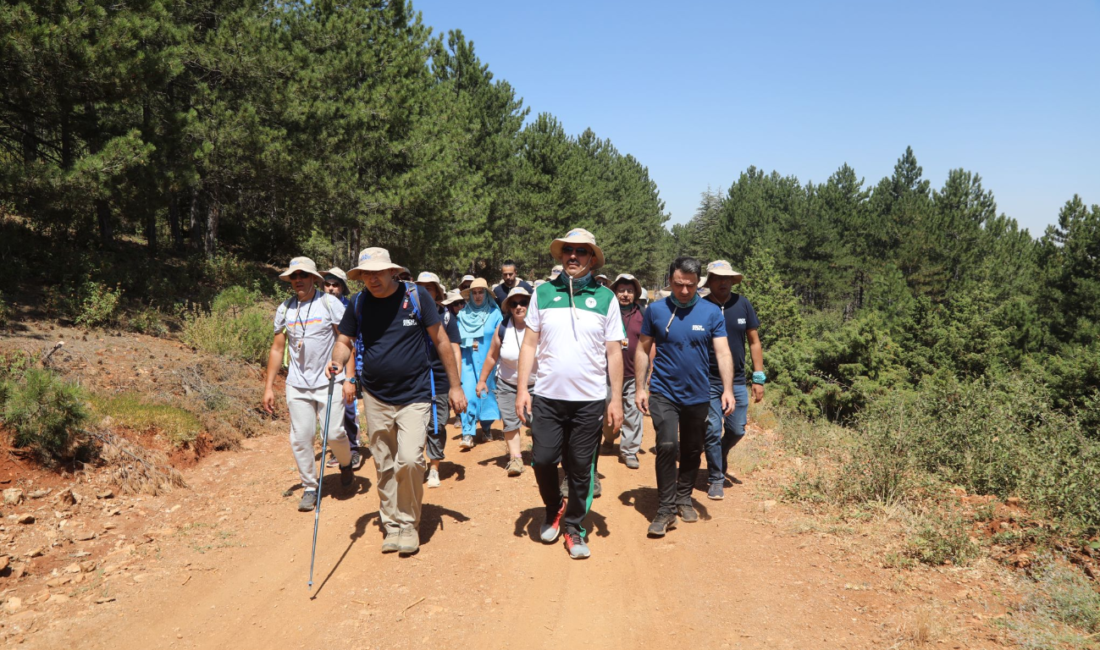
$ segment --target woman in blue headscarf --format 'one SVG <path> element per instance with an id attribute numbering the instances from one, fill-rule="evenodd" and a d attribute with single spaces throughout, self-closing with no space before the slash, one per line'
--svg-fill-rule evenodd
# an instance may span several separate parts
<path id="1" fill-rule="evenodd" d="M 483 278 L 476 278 L 462 294 L 468 303 L 458 314 L 462 358 L 461 369 L 462 386 L 467 400 L 467 410 L 461 415 L 462 435 L 460 449 L 467 450 L 473 447 L 477 424 L 480 420 L 484 439 L 489 441 L 491 424 L 500 417 L 495 395 L 495 372 L 487 395 L 479 397 L 476 390 L 483 366 L 497 328 L 502 321 L 502 316 L 494 300 L 489 299 L 489 286 Z"/>

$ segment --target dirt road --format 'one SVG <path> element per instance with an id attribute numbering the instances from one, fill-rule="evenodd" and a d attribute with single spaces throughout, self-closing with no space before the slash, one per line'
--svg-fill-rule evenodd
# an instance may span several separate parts
<path id="1" fill-rule="evenodd" d="M 366 462 L 351 491 L 337 492 L 338 475 L 327 475 L 320 529 L 314 590 L 306 589 L 313 515 L 296 511 L 296 475 L 284 435 L 273 435 L 247 441 L 244 452 L 214 454 L 186 473 L 191 488 L 145 500 L 129 511 L 133 524 L 102 532 L 101 542 L 114 545 L 92 594 L 74 591 L 72 601 L 38 617 L 33 632 L 17 639 L 27 647 L 50 649 L 68 647 L 119 650 L 154 648 L 425 648 L 429 647 L 538 648 L 581 646 L 597 648 L 896 648 L 916 611 L 944 590 L 897 590 L 898 575 L 868 564 L 826 536 L 800 532 L 791 523 L 798 514 L 756 492 L 753 475 L 728 490 L 725 501 L 710 501 L 696 491 L 701 522 L 681 525 L 662 540 L 647 539 L 645 531 L 656 506 L 653 454 L 641 455 L 642 469 L 630 471 L 611 454 L 599 459 L 604 488 L 589 517 L 591 559 L 570 561 L 561 543 L 546 546 L 534 540 L 542 515 L 531 470 L 512 480 L 504 473 L 504 442 L 489 443 L 462 454 L 451 441 L 441 489 L 426 490 L 420 554 L 407 558 L 381 553 L 373 463 Z M 989 647 L 979 628 L 958 623 L 942 647 Z M 648 420 L 644 450 L 653 443 Z"/>

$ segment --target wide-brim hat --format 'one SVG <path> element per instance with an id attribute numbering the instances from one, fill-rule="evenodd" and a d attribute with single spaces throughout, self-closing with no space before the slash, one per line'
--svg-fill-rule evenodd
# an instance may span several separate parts
<path id="1" fill-rule="evenodd" d="M 461 294 L 459 290 L 455 289 L 446 293 L 444 300 L 440 304 L 446 306 L 458 301 L 464 301 L 465 299 Z"/>
<path id="2" fill-rule="evenodd" d="M 476 279 L 475 276 L 467 274 L 468 275 L 463 275 L 459 283 L 459 287 L 461 287 L 463 283 L 468 282 L 472 282 Z"/>
<path id="3" fill-rule="evenodd" d="M 341 269 L 337 267 L 334 267 L 324 272 L 325 275 L 332 275 L 336 277 L 346 283 L 348 279 L 347 274 Z"/>
<path id="4" fill-rule="evenodd" d="M 629 282 L 634 286 L 636 298 L 640 297 L 644 291 L 640 283 L 633 275 L 624 273 L 618 275 L 613 283 L 611 283 L 610 288 L 614 291 L 615 286 L 623 282 Z"/>
<path id="5" fill-rule="evenodd" d="M 411 279 L 412 275 L 411 272 L 407 267 L 401 266 L 400 268 L 399 266 L 399 271 L 398 275 L 408 275 Z"/>
<path id="6" fill-rule="evenodd" d="M 446 297 L 447 293 L 445 288 L 441 283 L 437 275 L 430 272 L 421 272 L 416 279 L 415 283 L 422 286 L 434 285 L 438 292 L 439 300 L 441 300 Z"/>
<path id="7" fill-rule="evenodd" d="M 473 289 L 481 288 L 485 290 L 488 295 L 489 291 L 489 287 L 487 281 L 483 278 L 475 278 L 469 287 L 461 291 L 462 298 L 468 300 Z"/>
<path id="8" fill-rule="evenodd" d="M 715 260 L 707 265 L 707 274 L 701 281 L 700 286 L 705 287 L 711 276 L 732 277 L 734 284 L 739 284 L 743 279 L 744 275 L 733 269 L 732 265 L 726 260 Z"/>
<path id="9" fill-rule="evenodd" d="M 605 261 L 602 249 L 596 244 L 595 237 L 588 231 L 582 228 L 574 228 L 563 237 L 553 240 L 550 249 L 552 257 L 559 262 L 563 262 L 562 253 L 562 247 L 567 244 L 574 245 L 582 245 L 592 249 L 593 253 L 588 269 L 594 271 L 602 267 Z"/>
<path id="10" fill-rule="evenodd" d="M 640 296 L 639 296 L 641 300 L 648 301 L 649 297 L 647 289 L 644 287 L 641 288 Z"/>
<path id="11" fill-rule="evenodd" d="M 286 270 L 278 276 L 283 281 L 290 282 L 290 277 L 294 272 L 301 271 L 316 277 L 318 279 L 323 281 L 323 276 L 317 270 L 316 265 L 312 259 L 304 257 L 296 257 L 291 260 Z"/>
<path id="12" fill-rule="evenodd" d="M 563 266 L 559 265 L 555 265 L 550 272 L 549 279 L 552 280 L 556 279 L 561 273 L 563 270 Z"/>
<path id="13" fill-rule="evenodd" d="M 518 286 L 511 289 L 504 301 L 502 302 L 501 307 L 502 312 L 509 313 L 512 306 L 513 299 L 519 297 L 526 297 L 530 298 L 530 293 L 524 288 Z"/>
<path id="14" fill-rule="evenodd" d="M 393 262 L 387 249 L 375 247 L 371 247 L 362 250 L 359 255 L 358 260 L 358 265 L 354 268 L 348 271 L 347 277 L 352 280 L 360 280 L 365 272 L 375 272 L 379 271 L 392 270 L 396 272 L 400 271 L 403 267 Z"/>

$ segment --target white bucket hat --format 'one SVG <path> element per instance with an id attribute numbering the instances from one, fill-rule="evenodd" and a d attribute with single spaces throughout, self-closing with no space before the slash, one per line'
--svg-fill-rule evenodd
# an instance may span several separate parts
<path id="1" fill-rule="evenodd" d="M 468 275 L 463 275 L 461 279 L 459 285 L 460 290 L 462 285 L 467 282 L 472 282 L 476 279 L 475 276 L 467 274 Z"/>
<path id="2" fill-rule="evenodd" d="M 614 287 L 622 282 L 629 282 L 634 286 L 636 299 L 640 297 L 644 294 L 644 290 L 641 286 L 639 281 L 631 274 L 619 274 L 613 283 L 611 283 L 610 287 L 614 292 Z"/>
<path id="3" fill-rule="evenodd" d="M 333 275 L 346 283 L 348 278 L 347 274 L 341 269 L 337 267 L 334 267 L 324 272 L 325 275 Z"/>
<path id="4" fill-rule="evenodd" d="M 465 300 L 458 289 L 454 289 L 446 293 L 445 299 L 440 303 L 445 306 L 446 306 L 458 301 L 463 301 Z"/>
<path id="5" fill-rule="evenodd" d="M 390 270 L 397 272 L 404 268 L 391 261 L 389 251 L 383 248 L 373 247 L 361 250 L 358 259 L 358 265 L 347 273 L 348 278 L 352 280 L 360 280 L 363 273 Z"/>
<path id="6" fill-rule="evenodd" d="M 648 301 L 649 297 L 647 289 L 643 286 L 641 289 L 640 295 L 640 299 L 644 301 Z"/>
<path id="7" fill-rule="evenodd" d="M 552 269 L 549 278 L 551 281 L 556 279 L 560 275 L 564 268 L 560 265 L 555 265 Z"/>
<path id="8" fill-rule="evenodd" d="M 289 282 L 291 276 L 294 272 L 301 271 L 316 277 L 319 280 L 323 281 L 323 277 L 317 270 L 316 265 L 312 259 L 303 256 L 293 258 L 290 262 L 287 269 L 278 276 L 281 280 Z"/>
<path id="9" fill-rule="evenodd" d="M 711 275 L 723 277 L 733 277 L 733 284 L 739 284 L 743 279 L 744 275 L 733 269 L 732 265 L 726 260 L 715 260 L 707 265 L 707 274 L 700 282 L 700 287 L 705 287 Z"/>
<path id="10" fill-rule="evenodd" d="M 442 300 L 446 297 L 447 293 L 444 286 L 441 283 L 437 275 L 433 273 L 424 271 L 420 273 L 416 279 L 415 283 L 422 286 L 434 285 L 439 297 L 437 300 Z"/>
<path id="11" fill-rule="evenodd" d="M 555 260 L 562 263 L 562 249 L 564 245 L 581 245 L 591 249 L 593 253 L 590 258 L 589 270 L 594 271 L 602 267 L 605 261 L 602 249 L 596 243 L 595 238 L 588 230 L 581 228 L 573 228 L 563 237 L 553 240 L 550 249 L 551 254 Z"/>
<path id="12" fill-rule="evenodd" d="M 501 311 L 506 314 L 510 313 L 513 299 L 517 297 L 526 297 L 530 298 L 530 293 L 522 287 L 518 286 L 510 290 L 510 291 L 505 299 L 501 304 Z"/>

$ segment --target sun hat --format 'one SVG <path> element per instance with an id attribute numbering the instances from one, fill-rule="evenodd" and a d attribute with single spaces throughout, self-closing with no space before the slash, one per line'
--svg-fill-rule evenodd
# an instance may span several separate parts
<path id="1" fill-rule="evenodd" d="M 646 288 L 642 286 L 640 294 L 640 300 L 647 301 L 649 300 L 648 292 Z"/>
<path id="2" fill-rule="evenodd" d="M 437 300 L 442 300 L 447 294 L 437 275 L 433 273 L 424 271 L 420 273 L 416 279 L 415 283 L 422 286 L 435 285 L 435 287 L 439 297 Z"/>
<path id="3" fill-rule="evenodd" d="M 485 290 L 488 295 L 489 291 L 489 287 L 487 281 L 483 278 L 475 278 L 467 289 L 462 290 L 461 293 L 463 299 L 469 300 L 469 296 L 473 289 L 481 288 Z"/>
<path id="4" fill-rule="evenodd" d="M 547 282 L 546 280 L 541 279 L 537 279 L 532 283 L 534 288 L 536 288 Z"/>
<path id="5" fill-rule="evenodd" d="M 324 272 L 324 275 L 332 275 L 345 282 L 346 283 L 347 279 L 347 275 L 344 271 L 337 267 L 334 267 Z"/>
<path id="6" fill-rule="evenodd" d="M 445 298 L 441 303 L 442 305 L 446 306 L 458 301 L 464 301 L 465 299 L 461 294 L 461 293 L 458 289 L 454 289 L 447 292 Z"/>
<path id="7" fill-rule="evenodd" d="M 606 274 L 600 273 L 602 274 L 595 275 L 596 279 L 600 279 L 609 280 L 608 276 Z"/>
<path id="8" fill-rule="evenodd" d="M 513 299 L 519 297 L 526 297 L 530 298 L 530 293 L 522 287 L 518 286 L 510 290 L 510 291 L 505 299 L 501 304 L 501 311 L 506 314 L 510 313 Z"/>
<path id="9" fill-rule="evenodd" d="M 290 262 L 287 269 L 278 276 L 281 280 L 290 282 L 290 275 L 297 271 L 301 271 L 314 276 L 318 279 L 323 281 L 323 276 L 317 270 L 316 265 L 312 259 L 303 256 L 293 258 Z"/>
<path id="10" fill-rule="evenodd" d="M 401 270 L 398 274 L 398 277 L 407 276 L 410 281 L 412 280 L 412 275 L 410 271 L 407 267 L 402 266 L 398 268 Z"/>
<path id="11" fill-rule="evenodd" d="M 358 265 L 347 272 L 347 277 L 352 280 L 360 280 L 363 273 L 389 270 L 400 271 L 403 267 L 391 261 L 389 251 L 383 248 L 373 247 L 361 250 L 358 259 Z"/>
<path id="12" fill-rule="evenodd" d="M 475 280 L 475 276 L 467 274 L 468 275 L 463 275 L 461 279 L 459 285 L 460 290 L 463 284 L 467 282 L 472 282 Z"/>
<path id="13" fill-rule="evenodd" d="M 549 278 L 551 281 L 556 279 L 560 275 L 564 268 L 560 265 L 555 265 L 552 269 Z"/>
<path id="14" fill-rule="evenodd" d="M 596 243 L 595 238 L 588 230 L 581 228 L 573 228 L 563 237 L 553 240 L 550 249 L 551 254 L 555 260 L 562 262 L 562 249 L 565 244 L 582 245 L 593 250 L 593 254 L 590 258 L 589 270 L 593 271 L 602 267 L 605 261 L 602 249 Z"/>
<path id="15" fill-rule="evenodd" d="M 700 283 L 700 286 L 705 287 L 711 275 L 726 277 L 733 277 L 733 283 L 738 285 L 743 279 L 744 275 L 733 269 L 732 265 L 727 260 L 715 260 L 707 265 L 707 274 Z"/>
<path id="16" fill-rule="evenodd" d="M 644 289 L 641 287 L 640 283 L 633 275 L 624 273 L 618 275 L 613 283 L 609 287 L 614 291 L 616 286 L 622 282 L 628 282 L 634 285 L 636 299 L 644 293 Z"/>

